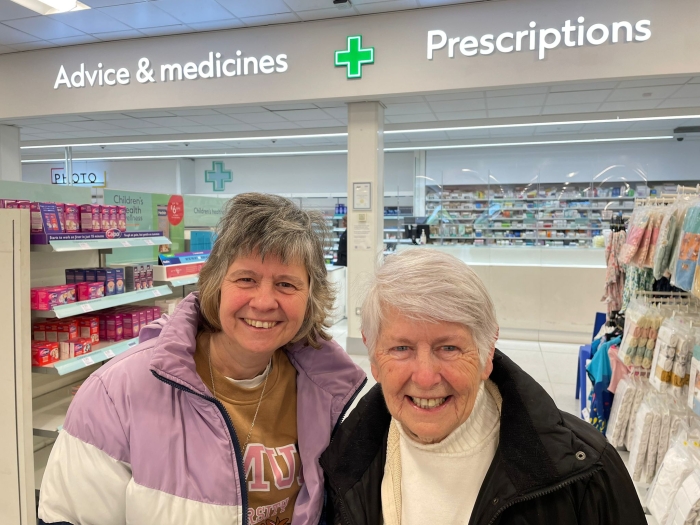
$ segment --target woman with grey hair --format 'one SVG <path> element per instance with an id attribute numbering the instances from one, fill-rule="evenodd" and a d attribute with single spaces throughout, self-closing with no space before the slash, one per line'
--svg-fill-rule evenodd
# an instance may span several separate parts
<path id="1" fill-rule="evenodd" d="M 92 374 L 79 390 L 52 451 L 41 486 L 39 517 L 43 524 L 162 524 L 166 525 L 197 524 L 302 525 L 320 522 L 324 501 L 323 474 L 318 462 L 336 427 L 366 380 L 364 374 L 331 338 L 326 323 L 335 295 L 328 282 L 322 246 L 327 228 L 323 215 L 302 210 L 285 198 L 261 194 L 240 194 L 229 202 L 218 228 L 218 238 L 199 278 L 199 293 L 190 294 L 169 317 L 141 329 L 140 344 Z"/>
<path id="2" fill-rule="evenodd" d="M 362 334 L 369 351 L 372 373 L 378 384 L 361 399 L 321 458 L 329 494 L 326 522 L 347 525 L 453 525 L 567 525 L 571 524 L 642 525 L 646 520 L 631 479 L 617 453 L 590 424 L 560 411 L 541 387 L 495 347 L 499 332 L 494 306 L 483 283 L 465 263 L 440 251 L 420 248 L 390 256 L 377 271 L 362 308 Z"/>

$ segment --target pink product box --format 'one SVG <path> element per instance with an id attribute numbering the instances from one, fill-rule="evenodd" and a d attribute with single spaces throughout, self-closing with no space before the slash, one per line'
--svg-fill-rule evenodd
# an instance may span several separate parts
<path id="1" fill-rule="evenodd" d="M 102 231 L 106 231 L 110 229 L 110 206 L 104 205 L 99 206 L 100 212 L 100 225 L 101 223 L 100 230 Z"/>
<path id="2" fill-rule="evenodd" d="M 138 337 L 140 328 L 140 316 L 138 311 L 128 311 L 122 313 L 123 329 L 123 338 L 128 339 Z"/>
<path id="3" fill-rule="evenodd" d="M 65 205 L 62 203 L 55 203 L 56 208 L 57 210 L 60 228 L 62 232 L 65 232 Z"/>
<path id="4" fill-rule="evenodd" d="M 67 233 L 75 233 L 80 232 L 80 215 L 81 217 L 80 207 L 76 204 L 64 204 L 64 220 L 63 218 L 64 231 Z"/>
<path id="5" fill-rule="evenodd" d="M 34 310 L 51 310 L 56 306 L 72 303 L 76 301 L 76 289 L 75 285 L 61 285 L 57 286 L 36 288 L 31 289 L 31 308 Z"/>
<path id="6" fill-rule="evenodd" d="M 78 340 L 59 343 L 60 351 L 60 360 L 68 359 L 80 356 L 91 352 L 91 339 L 76 339 Z"/>
<path id="7" fill-rule="evenodd" d="M 116 206 L 117 210 L 117 219 L 118 229 L 123 232 L 126 232 L 126 206 Z"/>
<path id="8" fill-rule="evenodd" d="M 101 232 L 101 225 L 100 206 L 91 204 L 80 205 L 80 227 L 82 232 Z"/>
<path id="9" fill-rule="evenodd" d="M 43 233 L 44 229 L 41 211 L 39 202 L 30 202 L 31 232 L 34 233 Z"/>
<path id="10" fill-rule="evenodd" d="M 158 317 L 155 317 L 155 312 L 156 308 L 152 307 L 149 307 L 146 309 L 147 323 L 151 323 L 156 319 L 160 317 L 160 312 L 158 312 Z"/>
<path id="11" fill-rule="evenodd" d="M 118 313 L 114 313 L 105 316 L 106 326 L 106 339 L 113 341 L 118 341 L 122 340 L 124 336 L 123 331 L 123 318 L 122 314 Z"/>
<path id="12" fill-rule="evenodd" d="M 84 282 L 76 285 L 78 290 L 78 301 L 84 301 L 104 297 L 104 283 L 94 282 Z"/>
<path id="13" fill-rule="evenodd" d="M 150 322 L 148 318 L 148 308 L 144 308 L 144 309 L 139 310 L 140 321 L 141 327 L 147 326 L 146 325 Z"/>
<path id="14" fill-rule="evenodd" d="M 118 213 L 117 206 L 111 205 L 109 207 L 109 223 L 110 229 L 118 229 Z"/>
<path id="15" fill-rule="evenodd" d="M 106 318 L 107 314 L 101 314 L 99 317 L 99 339 L 101 340 L 105 340 L 107 336 L 106 327 Z"/>

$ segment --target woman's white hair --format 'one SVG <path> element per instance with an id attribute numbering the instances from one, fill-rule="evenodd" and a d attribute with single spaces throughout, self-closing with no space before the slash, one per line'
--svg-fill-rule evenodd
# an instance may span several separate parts
<path id="1" fill-rule="evenodd" d="M 370 283 L 361 311 L 361 327 L 372 359 L 387 311 L 390 308 L 411 319 L 418 321 L 459 323 L 469 329 L 479 352 L 481 366 L 485 364 L 498 336 L 498 324 L 493 303 L 483 282 L 467 264 L 453 256 L 434 249 L 422 248 L 408 250 L 387 257 L 383 266 L 379 267 Z"/>

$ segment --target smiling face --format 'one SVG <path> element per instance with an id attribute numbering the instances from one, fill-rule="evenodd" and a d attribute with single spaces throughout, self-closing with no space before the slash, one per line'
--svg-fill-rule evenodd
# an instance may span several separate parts
<path id="1" fill-rule="evenodd" d="M 243 353 L 248 357 L 269 355 L 292 340 L 303 324 L 309 295 L 309 277 L 304 265 L 299 263 L 284 264 L 277 257 L 267 256 L 263 262 L 259 255 L 255 254 L 245 257 L 239 257 L 230 266 L 221 286 L 220 321 L 229 351 Z"/>
<path id="2" fill-rule="evenodd" d="M 416 322 L 389 308 L 378 338 L 371 367 L 374 378 L 381 384 L 386 403 L 391 415 L 401 423 L 409 436 L 422 443 L 438 443 L 468 419 L 472 411 L 481 382 L 488 378 L 492 370 L 491 357 L 484 367 L 480 366 L 479 355 L 470 331 L 461 324 L 444 322 Z"/>

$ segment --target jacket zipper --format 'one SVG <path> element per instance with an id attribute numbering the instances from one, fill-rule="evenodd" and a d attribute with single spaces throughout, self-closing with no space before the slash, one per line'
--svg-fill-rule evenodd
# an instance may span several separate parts
<path id="1" fill-rule="evenodd" d="M 243 500 L 242 512 L 243 520 L 243 524 L 248 524 L 248 503 L 247 484 L 243 464 L 243 456 L 241 452 L 240 444 L 236 433 L 229 415 L 224 406 L 215 398 L 203 395 L 196 392 L 161 376 L 154 371 L 151 371 L 153 375 L 161 381 L 181 391 L 189 393 L 213 403 L 217 407 L 224 418 L 233 444 L 236 457 Z"/>
<path id="2" fill-rule="evenodd" d="M 538 498 L 552 493 L 574 483 L 592 476 L 603 468 L 601 466 L 581 475 L 573 477 L 559 484 L 544 490 L 513 500 L 500 508 L 489 522 L 488 525 L 493 525 L 498 517 L 507 509 L 513 505 Z"/>
<path id="3" fill-rule="evenodd" d="M 338 429 L 344 418 L 347 411 L 367 383 L 367 379 L 366 376 L 362 383 L 354 393 L 348 402 L 344 407 L 340 414 L 332 432 L 330 442 L 331 444 Z"/>

